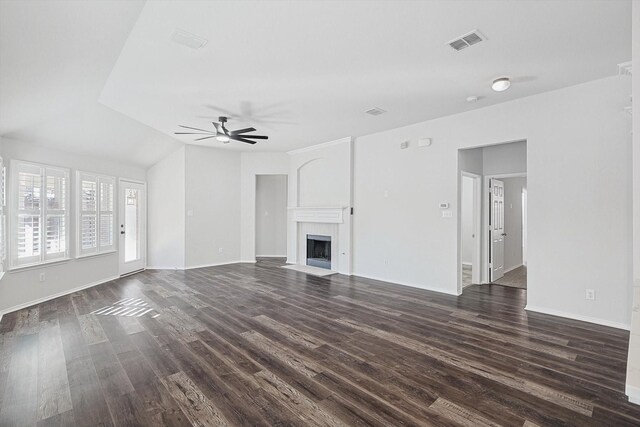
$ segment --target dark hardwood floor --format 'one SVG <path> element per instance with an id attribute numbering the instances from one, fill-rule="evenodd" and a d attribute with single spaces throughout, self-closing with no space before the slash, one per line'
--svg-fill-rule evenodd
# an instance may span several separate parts
<path id="1" fill-rule="evenodd" d="M 640 426 L 640 406 L 629 404 L 623 395 L 628 332 L 524 311 L 525 291 L 501 286 L 471 286 L 457 297 L 365 279 L 336 275 L 320 278 L 280 268 L 273 261 L 182 271 L 147 271 L 5 315 L 0 324 L 0 426 L 249 425 L 319 425 L 559 426 Z"/>

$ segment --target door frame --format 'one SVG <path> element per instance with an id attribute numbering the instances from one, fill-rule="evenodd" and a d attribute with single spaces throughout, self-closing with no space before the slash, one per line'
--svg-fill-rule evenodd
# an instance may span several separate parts
<path id="1" fill-rule="evenodd" d="M 462 198 L 462 187 L 463 177 L 467 177 L 473 179 L 473 225 L 474 231 L 477 237 L 474 243 L 472 262 L 472 283 L 481 283 L 482 277 L 482 271 L 481 266 L 482 260 L 481 256 L 482 252 L 482 225 L 481 221 L 482 205 L 482 175 L 464 171 L 460 171 L 460 177 L 459 198 L 460 202 Z M 460 253 L 458 267 L 458 293 L 462 292 L 462 253 Z M 458 247 L 462 248 L 462 211 L 460 207 L 459 223 L 460 229 L 460 235 Z"/>
<path id="2" fill-rule="evenodd" d="M 482 197 L 483 202 L 482 215 L 482 249 L 482 263 L 483 267 L 482 272 L 482 284 L 490 284 L 490 277 L 489 258 L 491 241 L 490 236 L 490 227 L 489 223 L 490 215 L 490 210 L 489 196 L 490 198 L 489 182 L 491 178 L 499 179 L 521 177 L 527 177 L 527 172 L 523 172 L 519 173 L 512 173 L 500 174 L 484 175 Z"/>
<path id="3" fill-rule="evenodd" d="M 124 253 L 124 248 L 121 244 L 120 231 L 120 224 L 123 224 L 124 218 L 121 217 L 123 210 L 121 206 L 121 191 L 124 182 L 142 185 L 144 194 L 143 199 L 144 206 L 143 223 L 141 230 L 141 235 L 143 236 L 140 249 L 141 251 L 141 257 L 143 260 L 143 268 L 140 270 L 145 270 L 147 267 L 147 223 L 148 219 L 147 208 L 147 185 L 146 181 L 124 178 L 118 178 L 118 186 L 117 190 L 118 198 L 118 224 L 117 228 L 118 244 L 118 273 L 121 277 L 139 271 L 139 270 L 123 273 L 122 269 Z"/>

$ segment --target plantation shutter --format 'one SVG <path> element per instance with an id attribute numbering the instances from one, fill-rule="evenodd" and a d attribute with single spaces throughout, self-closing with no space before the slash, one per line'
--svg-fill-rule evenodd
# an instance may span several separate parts
<path id="1" fill-rule="evenodd" d="M 98 181 L 99 185 L 99 213 L 99 228 L 100 232 L 99 237 L 99 250 L 102 251 L 115 250 L 114 239 L 114 193 L 115 179 L 110 177 L 100 177 Z"/>
<path id="2" fill-rule="evenodd" d="M 98 189 L 97 176 L 79 172 L 79 182 L 78 186 L 79 190 L 79 205 L 80 209 L 79 218 L 79 242 L 78 255 L 86 255 L 96 253 L 98 249 L 97 240 L 97 219 Z"/>
<path id="3" fill-rule="evenodd" d="M 68 257 L 68 177 L 70 172 L 66 169 L 14 161 L 12 165 L 12 178 L 15 210 L 13 214 L 12 231 L 12 249 L 11 266 L 15 267 L 39 263 Z"/>
<path id="4" fill-rule="evenodd" d="M 6 196 L 5 198 L 6 190 L 6 172 L 3 159 L 0 156 L 0 272 L 5 272 L 6 263 L 6 217 L 5 219 L 6 211 Z"/>
<path id="5" fill-rule="evenodd" d="M 49 260 L 67 257 L 67 201 L 68 171 L 47 167 L 45 168 L 46 190 L 46 204 L 44 207 L 46 226 L 46 235 L 45 260 Z"/>
<path id="6" fill-rule="evenodd" d="M 113 198 L 115 178 L 111 177 L 105 177 L 83 172 L 78 172 L 79 204 L 78 256 L 88 255 L 115 249 L 113 232 L 114 224 Z"/>

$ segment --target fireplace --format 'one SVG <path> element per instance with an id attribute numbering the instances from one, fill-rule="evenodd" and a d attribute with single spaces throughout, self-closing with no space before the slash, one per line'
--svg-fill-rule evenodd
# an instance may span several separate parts
<path id="1" fill-rule="evenodd" d="M 328 269 L 331 269 L 331 236 L 315 235 L 307 234 L 307 265 Z"/>

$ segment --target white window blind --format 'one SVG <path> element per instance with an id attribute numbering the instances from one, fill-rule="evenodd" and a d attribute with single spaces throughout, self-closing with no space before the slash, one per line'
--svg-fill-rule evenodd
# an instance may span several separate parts
<path id="1" fill-rule="evenodd" d="M 67 169 L 12 160 L 11 165 L 12 201 L 13 208 L 11 226 L 12 243 L 11 248 L 11 267 L 17 267 L 42 263 L 58 259 L 68 258 L 69 222 L 68 200 L 69 182 L 69 170 Z"/>
<path id="2" fill-rule="evenodd" d="M 115 178 L 77 171 L 78 203 L 78 244 L 77 256 L 84 256 L 114 250 L 114 196 Z"/>

